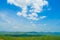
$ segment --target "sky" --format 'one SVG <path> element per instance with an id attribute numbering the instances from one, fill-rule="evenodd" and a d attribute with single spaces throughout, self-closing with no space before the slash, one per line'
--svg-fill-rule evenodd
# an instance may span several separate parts
<path id="1" fill-rule="evenodd" d="M 59 3 L 60 5 L 60 0 L 0 0 L 0 31 L 5 31 L 12 32 L 10 31 L 17 32 L 15 31 L 22 32 L 60 32 L 60 7 Z"/>

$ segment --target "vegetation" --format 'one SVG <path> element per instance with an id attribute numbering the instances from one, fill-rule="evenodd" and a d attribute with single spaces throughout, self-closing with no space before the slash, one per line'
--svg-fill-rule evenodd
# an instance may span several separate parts
<path id="1" fill-rule="evenodd" d="M 10 36 L 2 35 L 0 36 L 0 40 L 60 40 L 60 36 L 50 35 L 38 36 L 39 35 L 36 36 L 32 36 L 34 35 L 30 36 L 16 36 L 18 37 L 14 36 Z"/>
<path id="2" fill-rule="evenodd" d="M 39 32 L 41 33 L 37 32 L 0 32 L 0 40 L 60 40 L 60 32 L 45 32 L 47 33 L 43 32 Z"/>

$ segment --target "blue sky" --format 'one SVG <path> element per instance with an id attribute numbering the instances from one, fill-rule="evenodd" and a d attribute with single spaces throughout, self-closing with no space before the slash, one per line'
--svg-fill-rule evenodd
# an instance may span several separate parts
<path id="1" fill-rule="evenodd" d="M 28 1 L 18 0 L 19 1 L 15 0 L 11 1 L 13 0 L 0 0 L 0 31 L 15 31 L 28 32 L 34 31 L 39 32 L 60 32 L 60 7 L 59 3 L 60 5 L 60 0 L 43 0 L 45 1 L 41 0 L 37 0 L 39 1 L 36 0 L 32 1 L 32 0 L 29 1 L 27 0 Z"/>

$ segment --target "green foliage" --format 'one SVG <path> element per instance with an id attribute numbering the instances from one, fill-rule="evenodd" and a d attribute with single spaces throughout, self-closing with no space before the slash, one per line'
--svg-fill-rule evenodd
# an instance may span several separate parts
<path id="1" fill-rule="evenodd" d="M 60 40 L 60 36 L 50 35 L 38 36 L 29 36 L 31 37 L 27 36 L 22 36 L 18 37 L 20 36 L 16 37 L 10 36 L 6 36 L 2 35 L 1 37 L 0 35 L 0 40 Z"/>

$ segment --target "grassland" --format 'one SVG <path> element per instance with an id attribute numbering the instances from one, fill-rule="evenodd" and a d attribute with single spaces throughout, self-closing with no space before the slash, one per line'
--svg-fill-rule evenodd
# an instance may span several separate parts
<path id="1" fill-rule="evenodd" d="M 60 40 L 60 36 L 50 35 L 38 36 L 17 36 L 19 37 L 13 36 L 6 36 L 2 35 L 1 37 L 0 35 L 0 40 Z"/>

